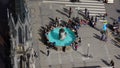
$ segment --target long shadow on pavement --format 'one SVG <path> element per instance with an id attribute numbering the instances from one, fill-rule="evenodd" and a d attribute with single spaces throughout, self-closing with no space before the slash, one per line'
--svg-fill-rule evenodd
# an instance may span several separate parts
<path id="1" fill-rule="evenodd" d="M 99 28 L 95 27 L 94 28 L 95 30 L 100 31 L 101 31 Z"/>
<path id="2" fill-rule="evenodd" d="M 53 23 L 55 20 L 53 18 L 49 17 L 48 17 Z"/>
<path id="3" fill-rule="evenodd" d="M 74 68 L 100 68 L 100 66 L 84 66 L 82 67 L 71 67 Z"/>
<path id="4" fill-rule="evenodd" d="M 111 40 L 114 45 L 119 48 L 120 48 L 120 47 L 119 43 L 118 45 L 116 41 L 112 39 L 113 40 Z"/>
<path id="5" fill-rule="evenodd" d="M 95 34 L 96 33 L 92 33 L 95 35 L 93 37 L 97 39 L 101 40 L 99 35 Z"/>
<path id="6" fill-rule="evenodd" d="M 63 8 L 64 12 L 69 13 L 69 10 L 67 8 Z"/>
<path id="7" fill-rule="evenodd" d="M 45 55 L 47 54 L 44 52 L 45 51 L 40 50 L 41 53 Z"/>
<path id="8" fill-rule="evenodd" d="M 111 64 L 106 61 L 107 60 L 101 59 L 101 60 L 102 62 L 108 66 Z"/>
<path id="9" fill-rule="evenodd" d="M 66 16 L 67 17 L 69 17 L 67 14 L 59 10 L 55 10 L 58 12 Z"/>
<path id="10" fill-rule="evenodd" d="M 85 57 L 88 58 L 86 57 L 93 58 L 93 56 L 92 55 L 82 54 L 81 52 L 77 51 L 77 53 L 78 53 L 84 57 Z"/>
<path id="11" fill-rule="evenodd" d="M 114 55 L 116 59 L 119 59 L 120 61 L 120 55 Z"/>
<path id="12" fill-rule="evenodd" d="M 85 13 L 81 10 L 79 10 L 78 13 L 80 15 L 85 19 L 89 19 L 85 16 Z"/>
<path id="13" fill-rule="evenodd" d="M 117 20 L 112 17 L 110 17 L 111 20 L 115 21 Z"/>

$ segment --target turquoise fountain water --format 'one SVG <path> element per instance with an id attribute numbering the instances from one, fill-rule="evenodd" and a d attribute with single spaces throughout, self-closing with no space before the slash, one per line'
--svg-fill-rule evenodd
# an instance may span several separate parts
<path id="1" fill-rule="evenodd" d="M 70 29 L 65 27 L 63 28 L 67 34 L 66 35 L 65 39 L 61 40 L 59 38 L 59 30 L 62 28 L 58 27 L 56 28 L 55 28 L 49 32 L 47 36 L 49 40 L 49 42 L 55 42 L 55 46 L 70 46 L 71 43 L 75 41 L 76 38 L 74 32 L 70 30 Z"/>

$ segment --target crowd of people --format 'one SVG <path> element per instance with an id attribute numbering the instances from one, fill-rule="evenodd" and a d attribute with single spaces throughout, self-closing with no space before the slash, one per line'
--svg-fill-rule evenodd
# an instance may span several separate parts
<path id="1" fill-rule="evenodd" d="M 44 33 L 46 38 L 46 42 L 49 47 L 49 48 L 53 48 L 57 50 L 55 46 L 55 42 L 49 42 L 48 38 L 47 37 L 48 33 L 52 30 L 57 27 L 66 27 L 72 30 L 75 34 L 76 38 L 75 43 L 74 41 L 71 45 L 75 51 L 76 49 L 77 51 L 77 47 L 79 44 L 77 43 L 81 43 L 81 37 L 78 36 L 78 30 L 80 27 L 79 18 L 78 17 L 74 18 L 74 16 L 72 19 L 68 19 L 68 21 L 65 21 L 60 18 L 57 18 L 57 17 L 53 20 L 47 25 L 46 26 L 44 29 Z M 66 47 L 63 47 L 63 51 L 65 51 Z"/>

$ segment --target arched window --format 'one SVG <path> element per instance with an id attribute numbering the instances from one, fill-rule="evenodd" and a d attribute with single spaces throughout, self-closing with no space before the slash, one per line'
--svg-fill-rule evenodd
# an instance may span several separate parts
<path id="1" fill-rule="evenodd" d="M 25 36 L 26 42 L 28 39 L 28 29 L 26 25 L 25 27 Z"/>
<path id="2" fill-rule="evenodd" d="M 16 2 L 16 6 L 15 4 L 16 8 L 16 12 L 20 17 L 20 19 L 24 24 L 25 20 L 25 16 L 26 12 L 24 3 L 26 2 L 23 0 L 15 0 Z"/>
<path id="3" fill-rule="evenodd" d="M 18 37 L 19 43 L 23 43 L 22 31 L 22 30 L 19 26 L 18 31 Z"/>

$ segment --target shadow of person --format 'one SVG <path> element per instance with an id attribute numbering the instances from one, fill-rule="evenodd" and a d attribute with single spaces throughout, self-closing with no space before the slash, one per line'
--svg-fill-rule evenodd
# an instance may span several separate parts
<path id="1" fill-rule="evenodd" d="M 102 62 L 108 66 L 111 64 L 106 61 L 107 60 L 101 59 L 101 60 Z"/>
<path id="2" fill-rule="evenodd" d="M 98 39 L 101 40 L 101 37 L 98 35 L 94 33 L 93 32 L 94 36 L 93 37 Z"/>
<path id="3" fill-rule="evenodd" d="M 64 12 L 69 13 L 69 10 L 67 8 L 63 8 Z"/>
<path id="4" fill-rule="evenodd" d="M 120 61 L 120 55 L 114 55 L 116 59 L 119 59 Z"/>
<path id="5" fill-rule="evenodd" d="M 45 51 L 40 50 L 41 53 L 45 55 L 47 54 L 44 52 Z"/>
<path id="6" fill-rule="evenodd" d="M 59 10 L 55 10 L 60 13 L 62 13 L 60 14 L 67 16 L 65 17 L 69 17 L 70 16 L 65 13 Z"/>

